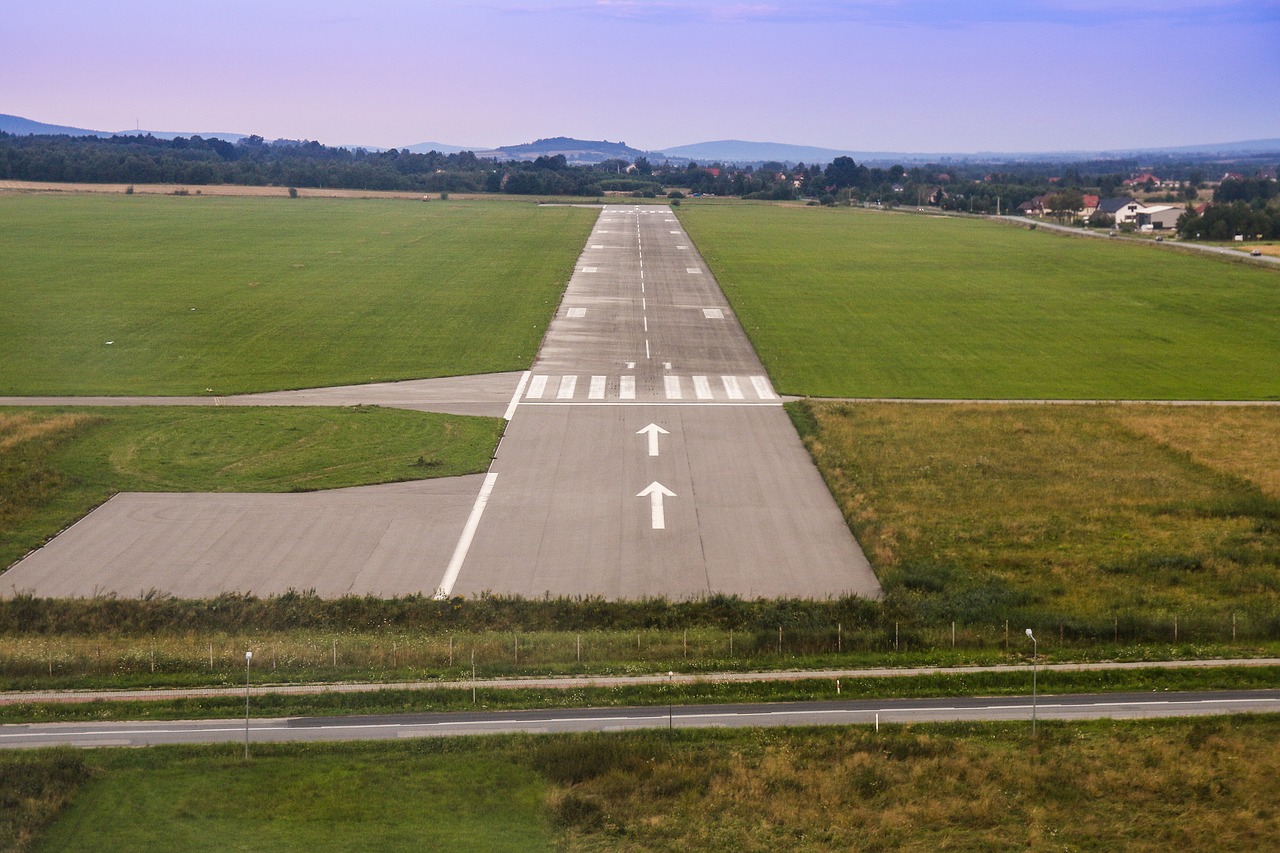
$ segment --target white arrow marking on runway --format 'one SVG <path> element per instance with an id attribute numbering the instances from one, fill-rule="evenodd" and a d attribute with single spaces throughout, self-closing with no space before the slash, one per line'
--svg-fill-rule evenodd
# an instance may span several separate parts
<path id="1" fill-rule="evenodd" d="M 651 503 L 652 529 L 665 529 L 665 518 L 663 504 L 664 497 L 673 497 L 677 495 L 655 480 L 646 489 L 639 493 L 636 497 L 650 497 Z"/>
<path id="2" fill-rule="evenodd" d="M 648 434 L 648 455 L 652 457 L 659 457 L 659 435 L 670 435 L 668 431 L 655 424 L 652 423 L 637 432 L 637 434 Z"/>

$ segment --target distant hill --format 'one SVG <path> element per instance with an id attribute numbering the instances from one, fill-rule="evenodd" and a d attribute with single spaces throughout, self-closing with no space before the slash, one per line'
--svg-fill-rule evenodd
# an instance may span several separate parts
<path id="1" fill-rule="evenodd" d="M 169 140 L 179 137 L 189 137 L 197 135 L 203 138 L 218 138 L 231 142 L 245 138 L 244 134 L 221 132 L 204 132 L 198 133 L 186 132 L 152 131 L 141 129 L 133 129 L 118 131 L 102 131 L 43 123 L 12 115 L 0 114 L 0 131 L 16 135 L 54 135 L 110 137 L 115 136 L 151 135 L 156 138 Z"/>
<path id="2" fill-rule="evenodd" d="M 592 141 L 563 137 L 554 137 L 523 144 L 507 146 L 486 151 L 476 151 L 477 156 L 526 161 L 534 160 L 541 156 L 563 155 L 570 164 L 590 164 L 612 159 L 633 161 L 638 157 L 661 158 L 662 154 L 656 154 L 629 147 L 624 142 Z"/>
<path id="3" fill-rule="evenodd" d="M 868 157 L 866 153 L 770 142 L 754 142 L 739 140 L 722 140 L 673 147 L 664 149 L 666 155 L 690 159 L 702 163 L 716 162 L 749 163 L 772 161 L 795 163 L 828 163 L 838 156 Z"/>
<path id="4" fill-rule="evenodd" d="M 0 114 L 0 131 L 16 135 L 59 135 L 82 136 L 111 136 L 101 132 L 87 129 L 43 123 L 20 117 L 6 114 Z"/>
<path id="5" fill-rule="evenodd" d="M 458 146 L 435 142 L 424 142 L 408 146 L 402 147 L 401 151 L 406 149 L 412 153 L 424 154 L 433 151 L 443 154 L 447 154 L 458 153 L 462 151 L 478 151 L 482 148 L 474 147 Z"/>

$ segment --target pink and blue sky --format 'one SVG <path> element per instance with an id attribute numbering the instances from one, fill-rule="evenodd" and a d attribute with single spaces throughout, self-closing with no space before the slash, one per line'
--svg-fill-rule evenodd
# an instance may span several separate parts
<path id="1" fill-rule="evenodd" d="M 220 0 L 45 0 L 10 4 L 4 14 L 4 58 L 0 65 L 0 113 L 101 130 L 221 131 L 388 147 L 431 141 L 484 148 L 558 135 L 618 141 L 649 150 L 729 137 L 859 150 L 975 152 L 1137 148 L 1280 137 L 1280 0 L 800 0 L 796 2 L 723 2 L 719 0 Z"/>

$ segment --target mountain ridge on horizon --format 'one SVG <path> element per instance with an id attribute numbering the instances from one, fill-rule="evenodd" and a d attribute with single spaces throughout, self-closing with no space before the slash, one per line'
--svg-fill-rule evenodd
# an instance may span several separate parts
<path id="1" fill-rule="evenodd" d="M 1193 145 L 1095 150 L 1068 150 L 1044 152 L 928 152 L 862 151 L 780 143 L 728 139 L 684 145 L 648 151 L 605 140 L 585 140 L 561 136 L 493 148 L 458 146 L 431 141 L 400 147 L 416 154 L 434 150 L 443 154 L 471 151 L 480 157 L 502 155 L 514 160 L 532 160 L 539 156 L 564 154 L 569 163 L 588 164 L 610 159 L 633 159 L 642 156 L 659 161 L 744 164 L 770 162 L 822 164 L 844 155 L 866 163 L 890 162 L 1001 161 L 1020 160 L 1057 161 L 1103 160 L 1174 154 L 1211 156 L 1232 154 L 1251 155 L 1280 153 L 1280 138 L 1273 138 Z M 104 131 L 44 123 L 12 115 L 0 114 L 0 131 L 16 135 L 115 136 L 149 134 L 157 138 L 201 136 L 234 142 L 247 138 L 247 134 L 219 132 L 195 133 L 144 130 Z M 335 146 L 381 152 L 387 149 L 374 146 L 346 145 Z"/>

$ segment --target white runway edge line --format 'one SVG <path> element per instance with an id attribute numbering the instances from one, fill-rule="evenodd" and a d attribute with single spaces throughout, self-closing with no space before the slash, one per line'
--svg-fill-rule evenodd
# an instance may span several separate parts
<path id="1" fill-rule="evenodd" d="M 497 473 L 488 473 L 466 523 L 451 559 L 434 597 L 438 599 L 444 599 L 449 597 L 458 577 L 497 479 Z"/>
<path id="2" fill-rule="evenodd" d="M 524 393 L 531 376 L 531 371 L 524 371 L 506 410 L 504 414 L 504 419 L 509 422 L 514 415 L 520 399 Z"/>

